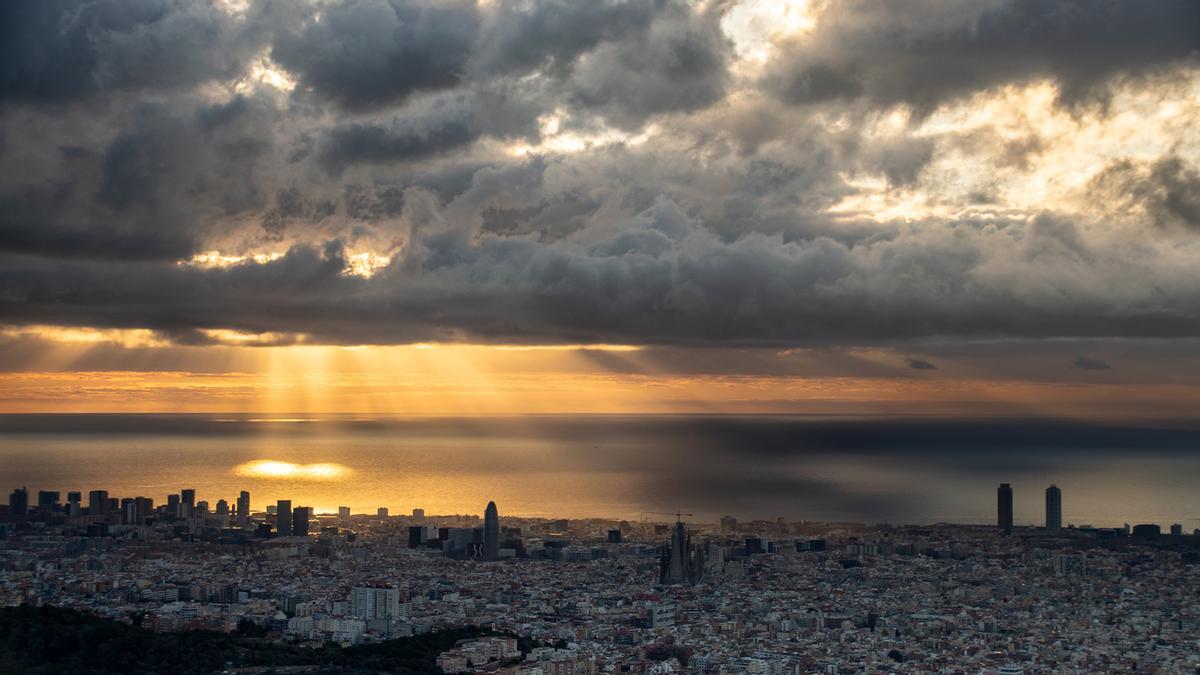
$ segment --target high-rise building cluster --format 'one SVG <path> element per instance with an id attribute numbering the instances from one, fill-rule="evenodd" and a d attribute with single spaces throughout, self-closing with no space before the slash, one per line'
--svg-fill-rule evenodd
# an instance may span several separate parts
<path id="1" fill-rule="evenodd" d="M 494 561 L 518 557 L 523 550 L 522 542 L 501 527 L 499 513 L 495 502 L 489 502 L 485 508 L 482 527 L 438 527 L 424 524 L 425 518 L 423 509 L 414 509 L 408 529 L 407 543 L 409 548 L 415 549 L 422 548 L 440 550 L 450 557 L 484 561 Z"/>
<path id="2" fill-rule="evenodd" d="M 202 522 L 212 517 L 226 527 L 255 532 L 260 536 L 308 536 L 315 515 L 311 506 L 291 506 L 291 500 L 279 500 L 275 506 L 268 508 L 269 521 L 255 520 L 251 510 L 250 493 L 243 490 L 233 502 L 234 507 L 231 511 L 228 499 L 218 499 L 211 509 L 208 501 L 198 500 L 196 488 L 186 488 L 168 495 L 165 503 L 156 506 L 152 498 L 140 496 L 118 498 L 110 496 L 107 490 L 97 489 L 88 491 L 86 506 L 81 491 L 67 491 L 67 502 L 62 504 L 60 491 L 43 490 L 38 492 L 36 506 L 30 506 L 27 488 L 16 488 L 10 495 L 6 517 L 17 521 L 34 518 L 67 518 L 94 536 L 104 536 L 112 527 L 138 527 L 160 524 Z"/>

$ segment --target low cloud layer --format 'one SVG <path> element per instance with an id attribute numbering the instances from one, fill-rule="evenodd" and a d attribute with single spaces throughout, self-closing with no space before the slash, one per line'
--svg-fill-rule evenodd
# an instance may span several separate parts
<path id="1" fill-rule="evenodd" d="M 1183 339 L 1200 333 L 1200 137 L 1197 11 L 1193 3 L 871 2 L 779 4 L 801 18 L 793 25 L 754 3 L 657 1 L 426 2 L 418 0 L 214 3 L 180 0 L 5 2 L 0 39 L 0 323 L 152 329 L 182 344 L 196 344 L 205 329 L 227 329 L 339 344 L 458 341 L 531 343 L 584 342 L 774 348 L 1061 339 Z M 909 369 L 938 370 L 942 358 L 913 357 Z"/>

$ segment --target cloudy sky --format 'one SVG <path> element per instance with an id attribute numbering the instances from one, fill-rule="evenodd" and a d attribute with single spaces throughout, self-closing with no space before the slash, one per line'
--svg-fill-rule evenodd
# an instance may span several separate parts
<path id="1" fill-rule="evenodd" d="M 1200 5 L 1192 0 L 713 1 L 651 0 L 9 0 L 0 11 L 0 410 L 343 410 L 383 412 L 600 411 L 1118 413 L 1187 413 L 1200 398 Z"/>

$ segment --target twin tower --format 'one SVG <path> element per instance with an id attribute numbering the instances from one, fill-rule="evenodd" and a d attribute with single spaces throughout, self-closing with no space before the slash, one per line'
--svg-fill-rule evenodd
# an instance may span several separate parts
<path id="1" fill-rule="evenodd" d="M 1062 529 L 1062 492 L 1056 485 L 1052 484 L 1045 491 L 1045 529 L 1055 531 Z M 1011 532 L 1013 527 L 1013 491 L 1009 483 L 1002 483 L 998 489 L 998 528 L 1007 533 Z"/>

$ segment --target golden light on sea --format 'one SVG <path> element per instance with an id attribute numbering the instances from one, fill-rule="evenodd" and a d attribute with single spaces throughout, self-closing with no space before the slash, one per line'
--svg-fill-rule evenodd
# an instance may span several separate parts
<path id="1" fill-rule="evenodd" d="M 339 480 L 349 477 L 354 471 L 348 467 L 335 463 L 298 464 L 284 461 L 263 459 L 242 463 L 234 468 L 234 473 L 240 476 L 256 478 L 320 481 L 330 481 Z"/>

